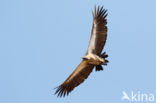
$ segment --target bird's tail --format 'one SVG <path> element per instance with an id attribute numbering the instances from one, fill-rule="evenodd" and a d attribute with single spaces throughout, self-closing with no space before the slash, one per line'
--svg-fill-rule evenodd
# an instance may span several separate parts
<path id="1" fill-rule="evenodd" d="M 102 71 L 103 69 L 104 68 L 100 65 L 97 65 L 96 67 L 96 71 Z"/>

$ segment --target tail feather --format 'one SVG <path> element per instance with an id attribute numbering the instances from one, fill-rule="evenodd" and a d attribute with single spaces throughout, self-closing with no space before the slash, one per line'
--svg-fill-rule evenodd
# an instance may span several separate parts
<path id="1" fill-rule="evenodd" d="M 96 71 L 102 71 L 103 69 L 104 68 L 100 65 L 97 65 L 96 67 Z"/>

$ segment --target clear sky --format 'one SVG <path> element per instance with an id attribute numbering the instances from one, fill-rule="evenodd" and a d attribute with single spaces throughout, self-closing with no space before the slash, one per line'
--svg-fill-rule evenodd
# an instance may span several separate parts
<path id="1" fill-rule="evenodd" d="M 126 101 L 121 101 L 122 91 L 130 94 L 131 91 L 145 93 L 152 93 L 156 95 L 156 84 L 155 80 L 156 76 L 156 5 L 156 0 L 54 0 L 0 0 L 0 103 L 126 103 Z M 68 97 L 62 98 L 58 98 L 54 94 L 54 88 L 61 84 L 65 80 L 81 61 L 81 57 L 85 54 L 89 42 L 92 25 L 92 11 L 95 5 L 103 5 L 108 11 L 108 37 L 106 45 L 104 49 L 109 56 L 109 62 L 108 66 L 104 67 L 104 71 L 98 72 L 93 71 L 87 80 L 73 91 Z"/>

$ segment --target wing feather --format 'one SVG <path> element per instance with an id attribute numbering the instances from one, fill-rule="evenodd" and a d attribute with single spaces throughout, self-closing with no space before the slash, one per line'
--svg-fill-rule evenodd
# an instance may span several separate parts
<path id="1" fill-rule="evenodd" d="M 93 24 L 91 37 L 88 48 L 86 55 L 88 53 L 93 53 L 97 55 L 100 55 L 105 44 L 107 36 L 107 28 L 106 26 L 107 22 L 106 18 L 107 14 L 107 10 L 103 9 L 103 5 L 100 9 L 99 5 L 97 9 L 96 10 L 96 6 L 93 14 Z M 94 65 L 88 64 L 88 61 L 86 60 L 82 60 L 82 61 L 72 73 L 61 85 L 57 87 L 57 89 L 55 93 L 56 94 L 61 97 L 69 94 L 72 90 L 83 82 L 89 75 L 92 71 L 94 67 Z M 100 69 L 101 71 L 101 68 Z"/>
<path id="2" fill-rule="evenodd" d="M 96 6 L 93 13 L 92 11 L 93 17 L 93 24 L 91 36 L 87 52 L 86 54 L 91 53 L 93 53 L 97 55 L 100 55 L 102 51 L 106 41 L 107 35 L 107 28 L 106 23 L 107 25 L 107 18 L 106 20 L 107 14 L 107 10 L 103 9 L 103 5 L 100 9 L 100 6 L 99 5 L 97 9 Z"/>
<path id="3" fill-rule="evenodd" d="M 85 60 L 82 60 L 82 61 L 78 66 L 73 72 L 66 80 L 64 83 L 57 87 L 57 89 L 55 93 L 55 94 L 59 94 L 57 95 L 61 97 L 63 96 L 64 98 L 64 96 L 69 94 L 72 90 L 84 81 L 89 75 L 92 71 L 94 67 L 93 65 L 87 64 L 89 63 Z"/>

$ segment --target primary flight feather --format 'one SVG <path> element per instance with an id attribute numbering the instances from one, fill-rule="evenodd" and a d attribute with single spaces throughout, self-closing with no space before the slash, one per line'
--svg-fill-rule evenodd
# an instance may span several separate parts
<path id="1" fill-rule="evenodd" d="M 106 27 L 107 22 L 106 18 L 107 14 L 107 10 L 104 9 L 102 5 L 102 7 L 98 6 L 96 9 L 96 6 L 93 12 L 93 23 L 91 36 L 89 44 L 88 49 L 85 56 L 83 57 L 81 62 L 68 78 L 59 86 L 58 85 L 56 92 L 54 93 L 59 95 L 57 96 L 61 96 L 60 97 L 68 95 L 73 89 L 84 81 L 89 75 L 92 71 L 95 66 L 96 70 L 97 71 L 103 70 L 102 64 L 103 65 L 107 65 L 107 61 L 108 62 L 105 58 L 109 57 L 108 56 L 105 52 L 101 54 L 102 51 L 106 41 L 107 35 L 107 25 Z"/>

